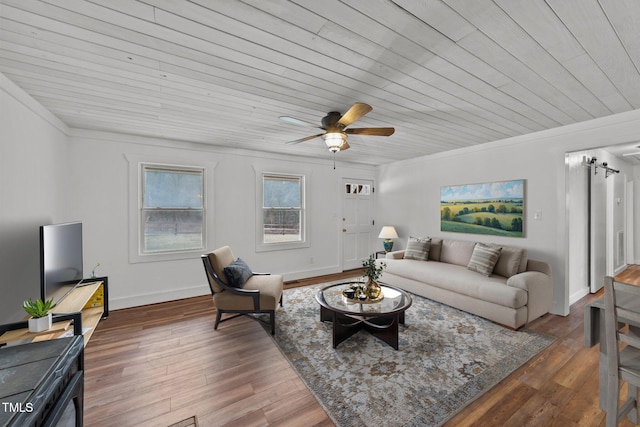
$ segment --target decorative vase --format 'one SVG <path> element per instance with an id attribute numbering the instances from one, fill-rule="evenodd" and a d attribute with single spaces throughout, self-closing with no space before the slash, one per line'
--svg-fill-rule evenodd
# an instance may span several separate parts
<path id="1" fill-rule="evenodd" d="M 52 314 L 50 313 L 44 317 L 36 318 L 32 318 L 28 319 L 28 327 L 29 331 L 35 333 L 44 331 L 49 329 L 52 325 Z"/>
<path id="2" fill-rule="evenodd" d="M 373 280 L 372 281 L 369 277 L 365 285 L 365 295 L 366 293 L 368 299 L 373 300 L 378 299 L 381 294 L 381 288 L 379 284 Z"/>

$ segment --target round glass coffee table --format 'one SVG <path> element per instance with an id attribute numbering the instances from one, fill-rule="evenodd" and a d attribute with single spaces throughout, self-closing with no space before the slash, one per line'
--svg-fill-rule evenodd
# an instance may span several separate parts
<path id="1" fill-rule="evenodd" d="M 359 282 L 346 282 L 327 286 L 317 292 L 316 299 L 320 306 L 320 318 L 322 322 L 330 320 L 333 324 L 333 349 L 363 328 L 398 351 L 398 338 L 399 324 L 404 324 L 405 311 L 412 305 L 412 299 L 409 294 L 399 289 L 380 283 L 384 298 L 378 302 L 360 301 L 355 298 L 347 298 L 343 292 L 354 285 L 363 285 Z"/>

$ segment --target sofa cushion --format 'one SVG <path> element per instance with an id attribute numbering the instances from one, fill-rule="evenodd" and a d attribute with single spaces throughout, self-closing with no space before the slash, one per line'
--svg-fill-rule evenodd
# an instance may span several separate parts
<path id="1" fill-rule="evenodd" d="M 500 256 L 496 264 L 493 272 L 507 278 L 521 272 L 526 271 L 526 260 L 524 270 L 521 266 L 523 256 L 526 259 L 526 252 L 522 249 L 506 246 L 502 246 Z M 491 244 L 490 247 L 499 248 L 501 247 L 495 244 Z"/>
<path id="2" fill-rule="evenodd" d="M 491 247 L 491 246 L 481 243 L 476 243 L 470 260 L 467 266 L 468 269 L 477 272 L 486 276 L 490 276 L 492 274 L 501 253 L 502 248 Z"/>
<path id="3" fill-rule="evenodd" d="M 274 310 L 279 302 L 282 295 L 283 285 L 283 280 L 281 275 L 253 275 L 248 279 L 243 288 L 247 290 L 259 290 L 260 294 L 259 299 L 260 309 L 265 310 Z M 253 298 L 249 296 L 243 297 L 238 297 L 238 295 L 230 292 L 223 292 L 214 294 L 214 302 L 215 306 L 223 310 L 254 310 L 254 302 Z"/>
<path id="4" fill-rule="evenodd" d="M 444 289 L 481 300 L 516 309 L 525 306 L 528 300 L 528 294 L 526 290 L 506 285 L 507 279 L 499 275 L 485 276 L 469 270 L 464 266 L 434 262 L 426 262 L 414 260 L 394 259 L 386 259 L 387 265 L 380 280 L 385 283 L 385 275 L 390 275 L 388 283 L 394 286 L 398 285 L 392 277 L 396 276 L 424 283 L 424 284 Z"/>
<path id="5" fill-rule="evenodd" d="M 233 263 L 223 269 L 227 279 L 229 286 L 238 288 L 242 288 L 247 281 L 253 274 L 252 270 L 250 268 L 241 258 L 237 258 Z"/>
<path id="6" fill-rule="evenodd" d="M 469 241 L 455 240 L 443 239 L 442 244 L 440 258 L 440 262 L 458 265 L 466 267 L 470 260 L 475 246 L 475 242 Z"/>
<path id="7" fill-rule="evenodd" d="M 428 260 L 430 248 L 431 240 L 430 238 L 423 238 L 409 237 L 407 245 L 405 251 L 404 255 L 404 259 L 409 259 L 420 260 L 424 261 Z"/>

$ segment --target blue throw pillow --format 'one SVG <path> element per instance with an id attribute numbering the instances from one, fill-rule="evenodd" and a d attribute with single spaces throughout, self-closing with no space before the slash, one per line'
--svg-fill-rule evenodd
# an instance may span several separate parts
<path id="1" fill-rule="evenodd" d="M 241 259 L 237 258 L 232 264 L 223 269 L 227 279 L 229 286 L 238 288 L 242 288 L 248 279 L 253 275 L 252 271 L 248 265 Z"/>

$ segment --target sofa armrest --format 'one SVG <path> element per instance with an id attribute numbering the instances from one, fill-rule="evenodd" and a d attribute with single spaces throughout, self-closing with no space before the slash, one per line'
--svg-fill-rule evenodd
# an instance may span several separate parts
<path id="1" fill-rule="evenodd" d="M 511 276 L 507 281 L 507 285 L 525 290 L 528 294 L 527 305 L 528 314 L 527 315 L 527 322 L 531 321 L 549 312 L 552 306 L 553 296 L 553 280 L 551 275 L 540 271 L 528 271 Z M 531 259 L 528 264 L 531 265 Z"/>
<path id="2" fill-rule="evenodd" d="M 389 259 L 403 259 L 404 257 L 404 250 L 397 250 L 399 251 L 394 251 L 386 253 L 386 258 Z"/>
<path id="3" fill-rule="evenodd" d="M 552 275 L 551 268 L 550 264 L 546 262 L 532 259 L 528 259 L 527 264 L 527 271 L 534 271 L 541 272 L 549 276 L 551 276 Z"/>

